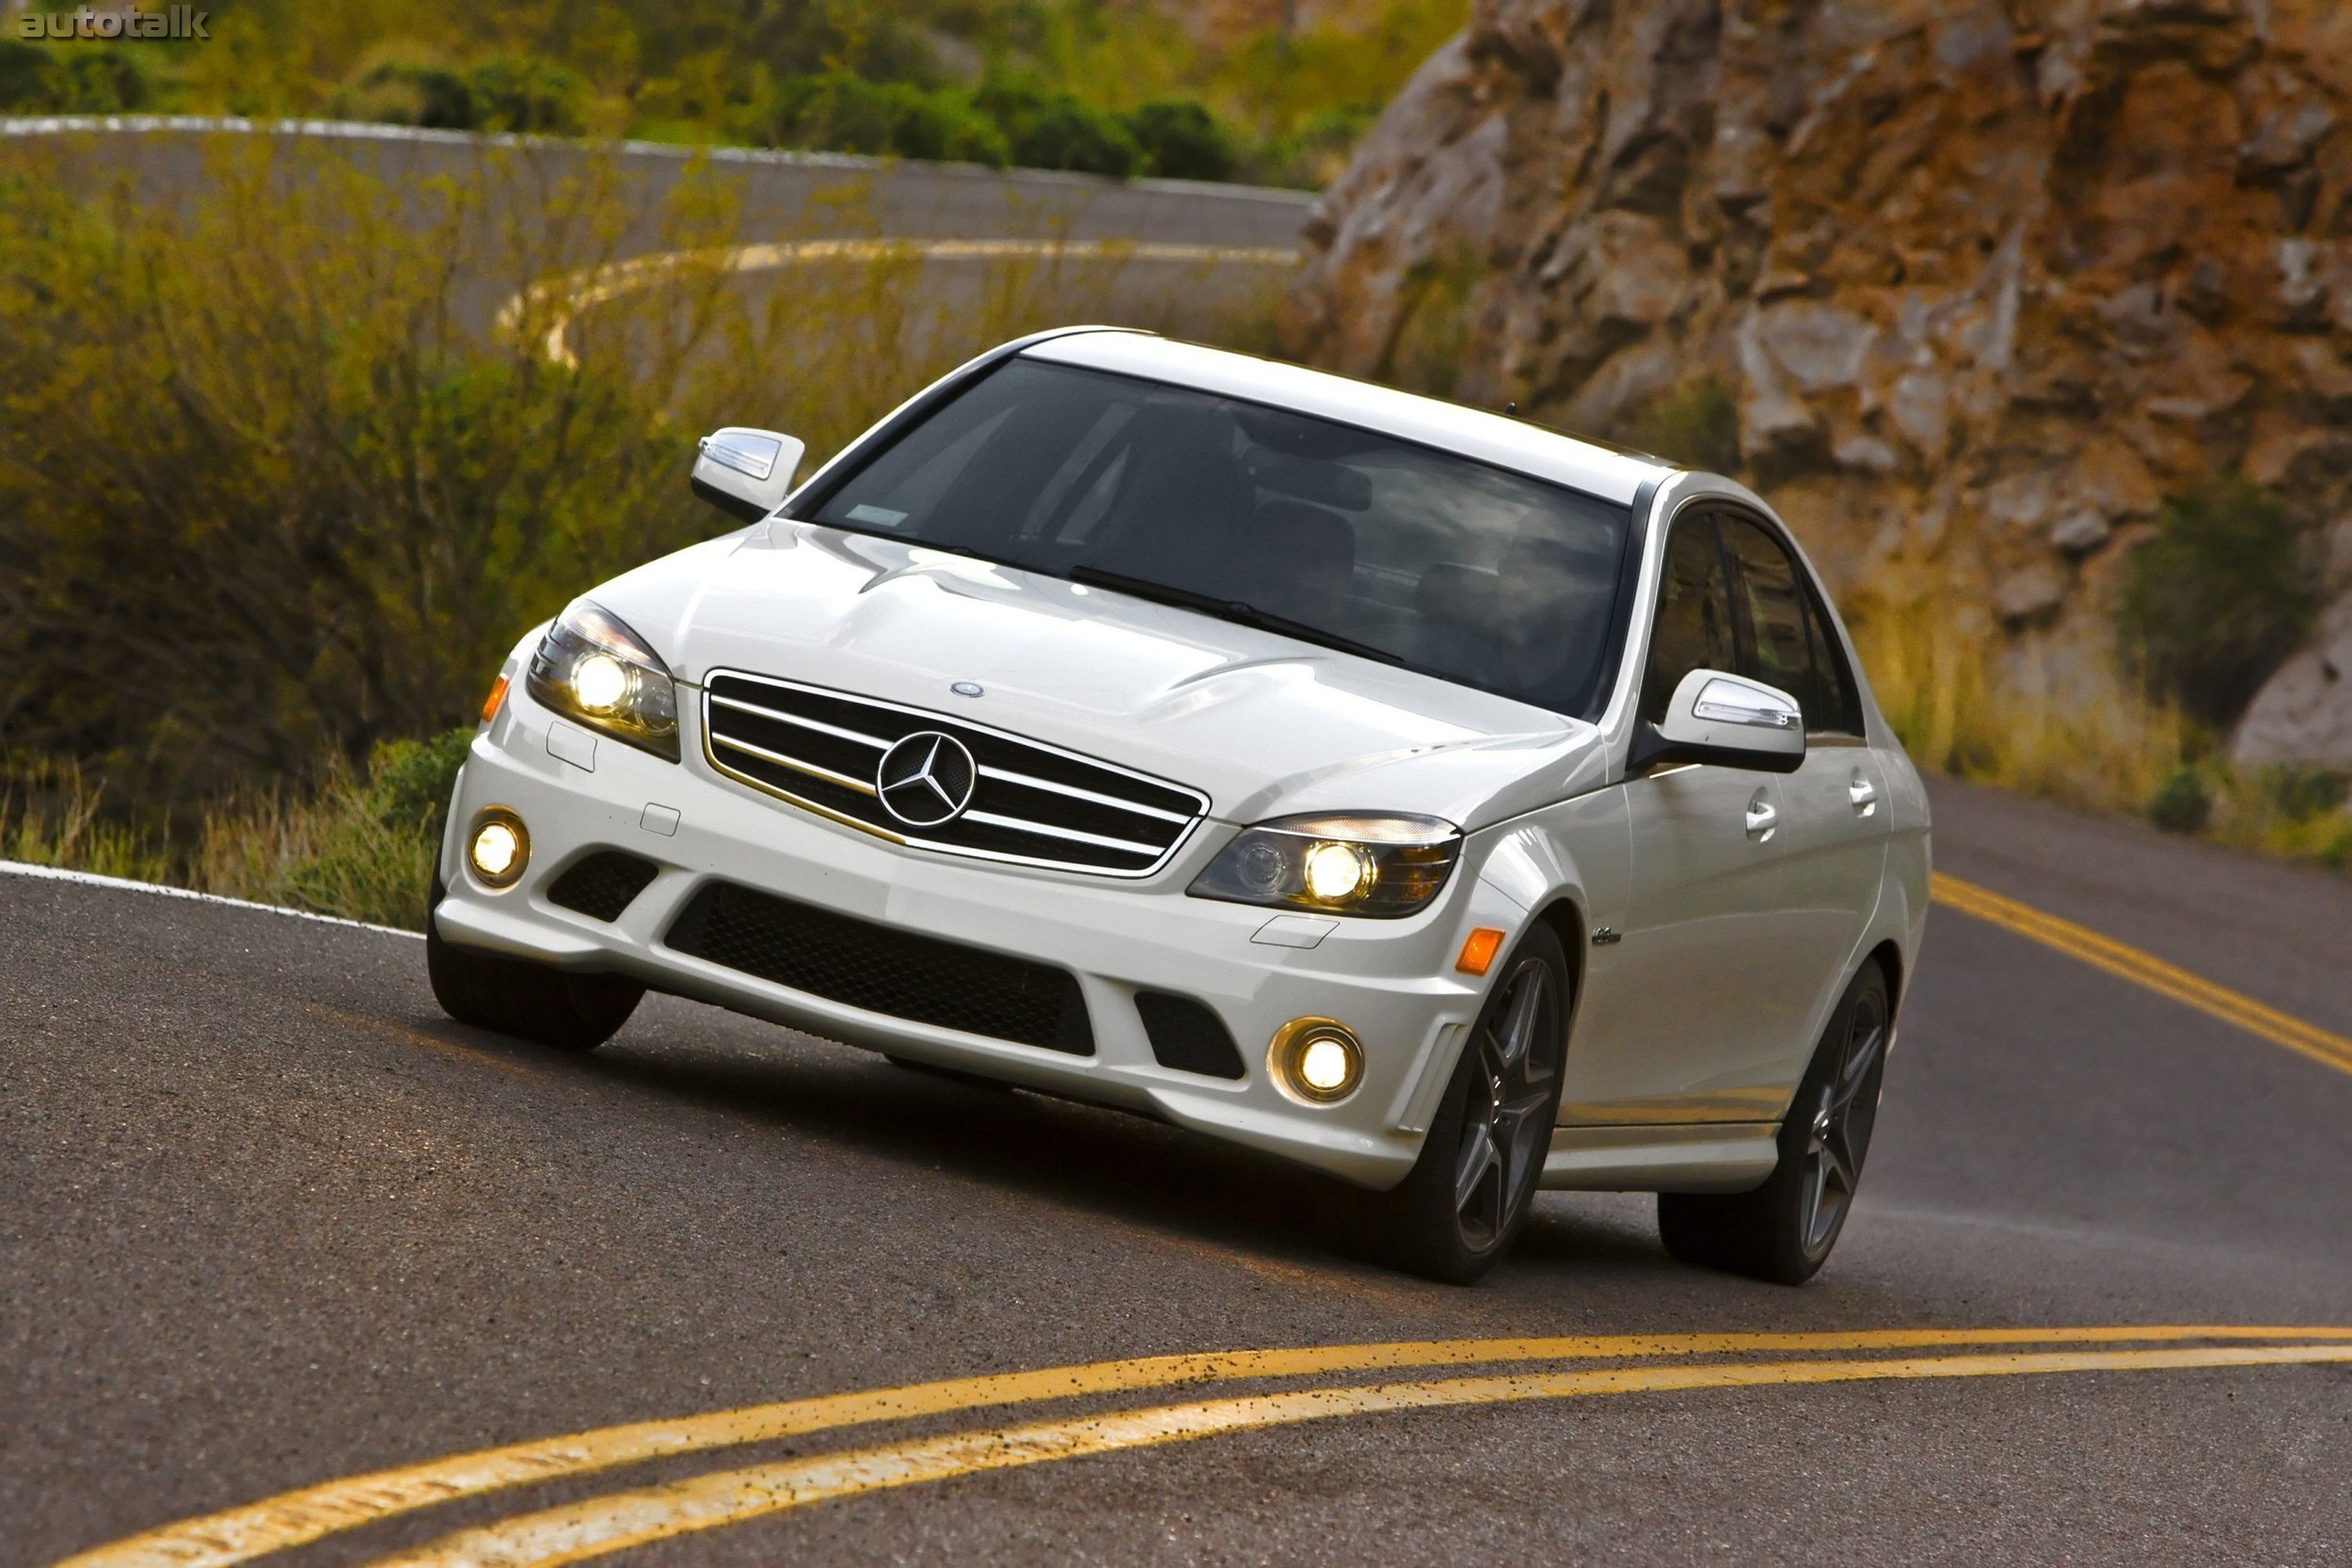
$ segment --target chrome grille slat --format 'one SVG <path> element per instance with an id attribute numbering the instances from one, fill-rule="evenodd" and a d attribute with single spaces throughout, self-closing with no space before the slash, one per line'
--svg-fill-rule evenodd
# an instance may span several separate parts
<path id="1" fill-rule="evenodd" d="M 1193 819 L 1181 814 L 1120 800 L 1095 792 L 1004 769 L 983 767 L 979 770 L 982 776 L 1089 801 L 1125 812 L 1177 823 L 1187 823 Z"/>
<path id="2" fill-rule="evenodd" d="M 840 738 L 870 746 L 878 750 L 885 750 L 893 743 L 890 739 L 873 736 L 729 698 L 714 696 L 711 700 L 718 705 L 742 711 L 753 713 Z"/>
<path id="3" fill-rule="evenodd" d="M 1167 863 L 1204 817 L 1211 802 L 1196 789 L 946 714 L 789 681 L 730 671 L 712 671 L 706 679 L 703 708 L 706 759 L 719 773 L 760 791 L 911 847 L 992 862 L 1119 878 L 1149 877 Z M 964 809 L 944 824 L 917 828 L 892 815 L 869 773 L 907 736 L 930 732 L 950 736 L 969 752 L 971 790 Z"/>
<path id="4" fill-rule="evenodd" d="M 1155 855 L 1160 852 L 1157 846 L 1132 842 L 989 813 L 966 812 L 964 819 L 979 824 L 1138 853 Z"/>
<path id="5" fill-rule="evenodd" d="M 870 795 L 875 792 L 874 785 L 802 760 L 796 759 L 739 740 L 722 736 L 716 738 L 718 744 L 839 785 Z"/>

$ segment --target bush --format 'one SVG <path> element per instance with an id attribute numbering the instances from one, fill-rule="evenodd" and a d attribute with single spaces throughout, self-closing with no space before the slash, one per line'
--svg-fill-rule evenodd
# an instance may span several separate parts
<path id="1" fill-rule="evenodd" d="M 476 128 L 486 131 L 563 135 L 580 135 L 584 123 L 581 106 L 587 92 L 580 79 L 571 71 L 533 57 L 501 56 L 484 60 L 473 67 L 466 79 Z"/>
<path id="2" fill-rule="evenodd" d="M 1165 178 L 1214 181 L 1230 180 L 1237 164 L 1233 146 L 1223 126 L 1199 102 L 1181 100 L 1146 103 L 1126 118 L 1130 133 L 1145 156 L 1149 173 Z"/>
<path id="3" fill-rule="evenodd" d="M 2154 691 L 2175 698 L 2192 717 L 2217 729 L 2233 723 L 2271 673 L 2304 642 L 2322 603 L 2305 533 L 2278 496 L 2232 475 L 2172 501 L 2160 515 L 2155 537 L 2134 555 L 2118 615 L 2126 648 Z"/>
<path id="4" fill-rule="evenodd" d="M 463 71 L 430 64 L 389 62 L 373 67 L 335 99 L 335 112 L 346 118 L 445 130 L 574 135 L 581 133 L 586 87 L 573 71 L 535 58 L 501 56 L 486 59 Z"/>
<path id="5" fill-rule="evenodd" d="M 1647 406 L 1635 423 L 1633 441 L 1641 449 L 1671 460 L 1721 473 L 1737 473 L 1740 459 L 1739 413 L 1736 404 L 1722 382 L 1710 376 L 1677 387 Z"/>
<path id="6" fill-rule="evenodd" d="M 774 88 L 768 114 L 769 139 L 776 145 L 860 153 L 968 162 L 1001 167 L 1010 155 L 1002 131 L 963 95 L 949 89 L 927 89 L 908 83 L 877 84 L 849 73 L 787 78 Z"/>
<path id="7" fill-rule="evenodd" d="M 1116 116 L 1092 108 L 1068 93 L 1050 93 L 1021 84 L 998 82 L 984 85 L 973 102 L 1003 129 L 1010 149 L 1012 161 L 1024 166 L 1097 174 L 1121 179 L 1132 177 L 1142 166 L 1144 153 L 1125 123 Z"/>
<path id="8" fill-rule="evenodd" d="M 317 803 L 323 812 L 312 854 L 284 870 L 272 891 L 275 900 L 321 913 L 413 928 L 422 927 L 446 807 L 474 732 L 460 728 L 425 741 L 399 740 L 381 743 L 373 753 L 364 787 L 341 779 L 331 782 Z"/>
<path id="9" fill-rule="evenodd" d="M 2145 812 L 2150 822 L 2164 832 L 2193 835 L 2204 830 L 2212 816 L 2212 799 L 2202 776 L 2193 768 L 2184 767 L 2173 773 L 2150 798 Z"/>
<path id="10" fill-rule="evenodd" d="M 2300 823 L 2337 810 L 2345 804 L 2349 781 L 2345 773 L 2322 767 L 2278 766 L 2265 768 L 2257 775 L 2257 786 L 2269 803 L 2288 821 Z"/>
<path id="11" fill-rule="evenodd" d="M 0 110 L 11 112 L 39 112 L 46 107 L 46 73 L 51 58 L 44 50 L 17 39 L 0 38 Z"/>
<path id="12" fill-rule="evenodd" d="M 259 776 L 307 782 L 387 736 L 434 733 L 470 712 L 515 636 L 598 578 L 716 531 L 679 481 L 687 433 L 739 399 L 729 356 L 694 356 L 723 278 L 683 272 L 662 293 L 611 307 L 572 336 L 576 363 L 549 364 L 528 331 L 501 340 L 482 332 L 483 305 L 597 254 L 625 229 L 608 195 L 552 177 L 524 154 L 492 154 L 475 179 L 386 186 L 325 148 L 276 150 L 269 139 L 225 145 L 205 202 L 77 201 L 73 177 L 30 178 L 0 202 L 0 720 L 11 747 L 102 768 L 133 803 L 210 799 Z M 658 209 L 642 215 L 681 248 L 707 231 Z"/>

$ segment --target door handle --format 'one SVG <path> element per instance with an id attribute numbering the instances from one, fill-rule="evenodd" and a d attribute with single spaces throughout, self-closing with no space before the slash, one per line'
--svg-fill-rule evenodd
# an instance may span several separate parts
<path id="1" fill-rule="evenodd" d="M 1768 801 L 1759 798 L 1750 802 L 1745 812 L 1745 832 L 1751 839 L 1759 843 L 1768 841 L 1775 831 L 1777 820 L 1777 810 Z"/>
<path id="2" fill-rule="evenodd" d="M 1878 792 L 1870 781 L 1857 768 L 1852 775 L 1848 791 L 1850 802 L 1858 815 L 1867 816 L 1874 814 Z"/>

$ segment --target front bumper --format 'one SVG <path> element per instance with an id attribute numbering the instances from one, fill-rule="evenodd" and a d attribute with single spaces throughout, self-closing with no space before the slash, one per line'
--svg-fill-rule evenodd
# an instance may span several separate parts
<path id="1" fill-rule="evenodd" d="M 532 702 L 517 682 L 495 721 L 475 740 L 455 795 L 442 857 L 449 890 L 435 917 L 444 941 L 580 969 L 619 971 L 663 990 L 853 1044 L 1088 1101 L 1154 1114 L 1179 1125 L 1297 1161 L 1367 1187 L 1391 1186 L 1410 1169 L 1486 982 L 1454 971 L 1453 959 L 1470 928 L 1489 925 L 1515 935 L 1527 911 L 1477 875 L 1472 840 L 1438 904 L 1406 921 L 1340 920 L 1314 948 L 1268 945 L 1251 940 L 1280 911 L 1185 896 L 1184 890 L 1235 829 L 1205 821 L 1165 869 L 1139 882 L 989 864 L 903 847 L 795 808 L 718 776 L 702 757 L 693 703 L 680 703 L 685 762 L 674 765 L 567 724 Z M 1064 968 L 1076 976 L 1092 1023 L 1095 1053 L 1083 1057 L 863 1010 L 674 950 L 663 939 L 688 899 L 720 879 L 909 932 Z M 1285 1022 L 1308 1015 L 1342 1020 L 1365 1044 L 1365 1081 L 1342 1103 L 1311 1107 L 1286 1096 L 1266 1069 L 1268 1043 Z M 1246 1075 L 1230 1081 L 1159 1066 L 1134 1002 L 1139 990 L 1195 998 L 1220 1017 L 1240 1050 Z M 660 875 L 610 924 L 548 902 L 547 887 L 582 857 L 613 847 L 655 862 Z M 518 813 L 531 832 L 531 863 L 514 886 L 492 891 L 465 872 L 460 839 L 477 812 L 495 803 Z"/>

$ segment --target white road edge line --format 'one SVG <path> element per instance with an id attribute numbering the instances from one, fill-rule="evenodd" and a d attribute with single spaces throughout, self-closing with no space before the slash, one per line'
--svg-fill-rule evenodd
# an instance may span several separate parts
<path id="1" fill-rule="evenodd" d="M 290 918 L 414 939 L 423 940 L 420 932 L 176 887 L 14 861 L 0 861 L 0 874 L 117 889 L 262 911 Z"/>

